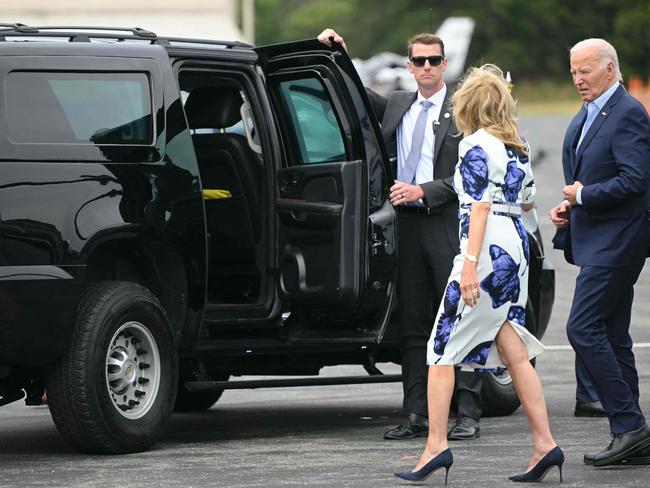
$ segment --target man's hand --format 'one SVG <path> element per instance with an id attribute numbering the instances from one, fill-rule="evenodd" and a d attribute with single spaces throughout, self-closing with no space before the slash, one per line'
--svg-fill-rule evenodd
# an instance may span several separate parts
<path id="1" fill-rule="evenodd" d="M 317 37 L 318 41 L 332 48 L 332 41 L 341 45 L 347 52 L 347 47 L 343 38 L 332 29 L 331 28 L 327 28 L 321 32 Z"/>
<path id="2" fill-rule="evenodd" d="M 568 224 L 568 215 L 570 206 L 569 201 L 565 200 L 555 207 L 551 209 L 550 214 L 550 218 L 554 225 L 558 228 L 565 228 Z"/>
<path id="3" fill-rule="evenodd" d="M 419 200 L 424 197 L 424 193 L 422 189 L 419 185 L 411 185 L 395 180 L 395 184 L 390 189 L 390 202 L 394 205 L 403 205 L 407 203 Z"/>
<path id="4" fill-rule="evenodd" d="M 568 185 L 563 188 L 563 196 L 572 206 L 577 204 L 577 199 L 576 199 L 579 188 L 583 187 L 582 183 L 576 180 L 572 185 Z"/>

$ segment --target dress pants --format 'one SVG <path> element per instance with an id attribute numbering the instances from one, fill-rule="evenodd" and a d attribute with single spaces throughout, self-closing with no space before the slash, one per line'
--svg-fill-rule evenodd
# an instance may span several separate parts
<path id="1" fill-rule="evenodd" d="M 619 434 L 640 428 L 646 423 L 638 403 L 639 395 L 638 378 L 629 330 L 632 303 L 634 294 L 633 287 L 645 262 L 641 260 L 635 265 L 617 268 L 594 266 L 582 266 L 576 281 L 576 288 L 567 327 L 569 341 L 593 380 L 599 399 L 608 415 L 612 434 Z"/>
<path id="2" fill-rule="evenodd" d="M 467 416 L 479 422 L 482 414 L 482 401 L 481 397 L 482 379 L 482 373 L 463 371 L 457 369 L 455 378 L 457 402 L 458 417 Z"/>
<path id="3" fill-rule="evenodd" d="M 427 417 L 427 380 L 426 347 L 434 325 L 433 321 L 444 292 L 452 267 L 453 259 L 458 252 L 458 243 L 455 248 L 447 236 L 444 221 L 440 215 L 433 215 L 406 213 L 398 209 L 399 237 L 399 253 L 397 289 L 399 308 L 399 319 L 403 383 L 403 409 L 406 414 L 413 413 Z"/>
<path id="4" fill-rule="evenodd" d="M 576 354 L 575 361 L 576 389 L 576 402 L 595 402 L 599 401 L 598 395 L 592 379 L 586 367 Z"/>

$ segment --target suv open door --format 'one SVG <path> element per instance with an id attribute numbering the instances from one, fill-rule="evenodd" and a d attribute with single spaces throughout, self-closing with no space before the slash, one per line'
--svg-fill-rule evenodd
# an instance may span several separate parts
<path id="1" fill-rule="evenodd" d="M 380 340 L 392 307 L 396 272 L 396 243 L 395 212 L 388 199 L 388 189 L 392 180 L 380 130 L 366 93 L 346 52 L 337 46 L 331 49 L 315 40 L 310 40 L 257 48 L 278 127 L 283 163 L 276 173 L 276 208 L 279 224 L 277 267 L 279 295 L 289 309 L 293 339 L 352 338 Z"/>

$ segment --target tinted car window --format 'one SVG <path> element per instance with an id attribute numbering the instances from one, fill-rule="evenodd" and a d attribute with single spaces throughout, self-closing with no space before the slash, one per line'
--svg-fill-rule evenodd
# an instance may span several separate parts
<path id="1" fill-rule="evenodd" d="M 280 91 L 293 127 L 293 133 L 296 139 L 297 153 L 301 158 L 301 162 L 305 164 L 345 160 L 345 148 L 341 129 L 334 110 L 324 86 L 316 78 L 306 78 L 304 79 L 296 79 L 280 82 Z"/>
<path id="2" fill-rule="evenodd" d="M 151 144 L 153 135 L 150 84 L 147 75 L 143 73 L 26 72 L 16 71 L 7 76 L 7 114 L 9 138 L 15 143 L 120 144 L 136 145 Z"/>

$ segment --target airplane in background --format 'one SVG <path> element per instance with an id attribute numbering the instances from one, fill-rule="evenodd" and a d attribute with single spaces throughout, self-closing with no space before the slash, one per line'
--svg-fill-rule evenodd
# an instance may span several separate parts
<path id="1" fill-rule="evenodd" d="M 389 52 L 382 52 L 366 60 L 355 58 L 353 62 L 365 86 L 371 87 L 380 94 L 385 94 L 395 90 L 415 91 L 417 87 L 415 80 L 406 67 L 407 57 Z M 435 34 L 444 41 L 448 65 L 444 75 L 445 82 L 452 83 L 459 79 L 463 73 L 468 52 L 475 24 L 474 20 L 469 17 L 448 17 L 441 25 Z"/>

